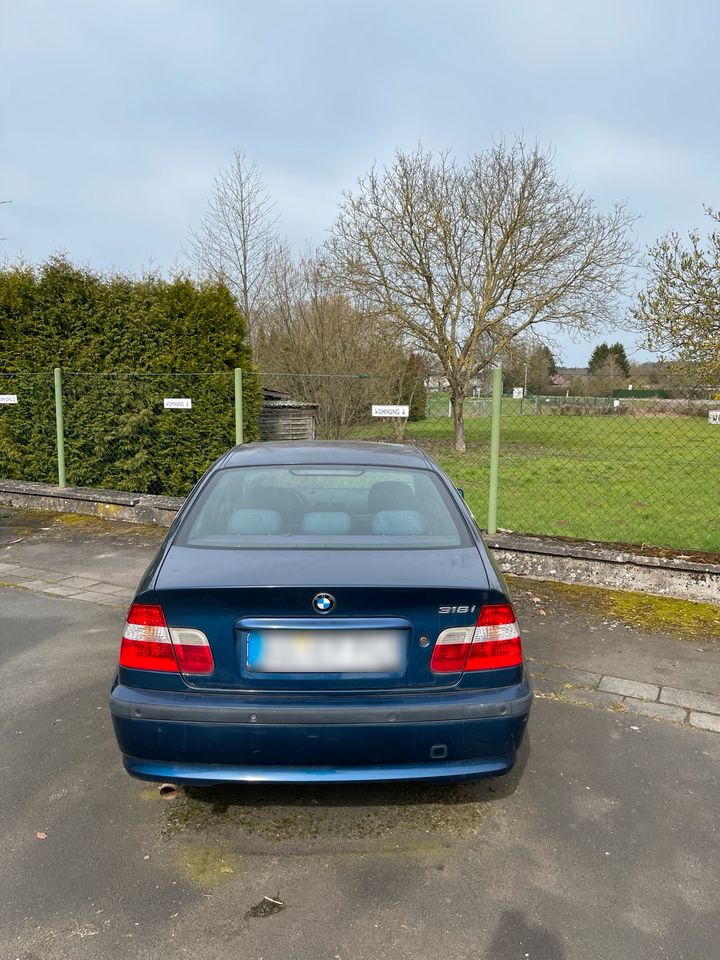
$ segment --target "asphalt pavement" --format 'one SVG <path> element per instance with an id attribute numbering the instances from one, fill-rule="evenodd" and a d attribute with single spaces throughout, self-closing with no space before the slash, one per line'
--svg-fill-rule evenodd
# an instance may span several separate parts
<path id="1" fill-rule="evenodd" d="M 130 779 L 122 770 L 106 705 L 124 612 L 124 597 L 97 602 L 14 586 L 0 586 L 0 959 L 195 957 L 199 960 L 364 960 L 447 957 L 453 960 L 624 960 L 713 958 L 718 955 L 720 904 L 718 804 L 720 793 L 720 736 L 716 733 L 551 696 L 534 704 L 527 749 L 516 772 L 501 780 L 446 786 L 401 785 L 270 788 L 249 787 L 185 793 L 171 803 L 161 799 L 156 787 Z M 65 530 L 50 523 L 45 530 L 31 524 L 18 537 L 6 536 L 0 562 L 27 563 L 73 576 L 130 589 L 155 546 L 152 534 Z M 606 636 L 609 653 L 632 643 L 633 631 L 607 626 L 589 613 L 574 624 L 599 656 Z M 684 664 L 692 645 L 658 635 L 659 650 Z M 542 643 L 538 630 L 556 633 L 551 610 L 528 621 L 531 643 Z M 650 644 L 648 635 L 637 633 L 638 644 Z"/>

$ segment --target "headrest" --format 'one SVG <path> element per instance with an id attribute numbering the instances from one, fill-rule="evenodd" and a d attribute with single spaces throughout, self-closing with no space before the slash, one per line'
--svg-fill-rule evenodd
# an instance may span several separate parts
<path id="1" fill-rule="evenodd" d="M 368 509 L 370 513 L 376 513 L 385 510 L 403 510 L 411 507 L 414 496 L 413 491 L 409 484 L 398 481 L 378 481 L 370 487 L 368 495 Z"/>
<path id="2" fill-rule="evenodd" d="M 256 509 L 236 509 L 231 515 L 228 522 L 227 532 L 231 534 L 258 535 L 278 534 L 281 530 L 282 520 L 280 513 L 274 510 Z"/>
<path id="3" fill-rule="evenodd" d="M 248 507 L 279 512 L 286 519 L 297 511 L 298 505 L 297 495 L 281 487 L 263 486 L 258 486 L 249 488 L 245 500 Z"/>
<path id="4" fill-rule="evenodd" d="M 424 534 L 425 526 L 422 515 L 415 510 L 383 510 L 374 515 L 372 521 L 372 533 L 382 535 L 409 536 Z"/>

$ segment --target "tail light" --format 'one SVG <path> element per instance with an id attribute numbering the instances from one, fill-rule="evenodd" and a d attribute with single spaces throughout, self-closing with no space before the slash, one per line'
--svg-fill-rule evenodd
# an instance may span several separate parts
<path id="1" fill-rule="evenodd" d="M 455 673 L 463 671 L 472 642 L 475 628 L 471 627 L 457 627 L 444 630 L 438 637 L 432 654 L 430 667 L 433 672 L 446 672 Z"/>
<path id="2" fill-rule="evenodd" d="M 465 668 L 466 671 L 488 670 L 516 666 L 522 663 L 523 656 L 519 628 L 512 605 L 508 604 L 485 605 L 480 613 Z"/>
<path id="3" fill-rule="evenodd" d="M 181 672 L 185 674 L 211 674 L 214 669 L 214 662 L 210 646 L 207 637 L 200 630 L 185 628 L 170 628 L 170 634 Z"/>
<path id="4" fill-rule="evenodd" d="M 142 604 L 131 604 L 123 632 L 119 662 L 121 666 L 129 668 L 189 674 L 210 674 L 214 669 L 214 662 L 207 637 L 199 630 L 184 628 L 168 628 L 162 607 L 158 605 Z"/>
<path id="5" fill-rule="evenodd" d="M 513 608 L 510 604 L 493 604 L 482 607 L 476 627 L 456 627 L 445 630 L 438 637 L 433 651 L 430 667 L 435 672 L 458 672 L 497 669 L 516 666 L 522 663 L 522 649 L 519 629 Z"/>

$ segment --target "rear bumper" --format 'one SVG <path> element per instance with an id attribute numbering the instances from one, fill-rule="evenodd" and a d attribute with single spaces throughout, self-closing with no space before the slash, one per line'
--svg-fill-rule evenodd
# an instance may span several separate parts
<path id="1" fill-rule="evenodd" d="M 262 766 L 194 763 L 186 764 L 163 761 L 152 761 L 123 755 L 124 767 L 130 775 L 141 780 L 200 786 L 214 786 L 221 783 L 366 783 L 394 781 L 429 780 L 437 782 L 452 782 L 505 775 L 513 768 L 516 758 L 515 753 L 507 756 L 471 761 L 441 762 L 371 766 L 326 767 L 318 766 Z"/>
<path id="2" fill-rule="evenodd" d="M 504 774 L 512 768 L 526 725 L 533 695 L 528 680 L 510 687 L 375 697 L 310 697 L 226 696 L 141 690 L 116 685 L 109 700 L 116 734 L 127 772 L 141 779 L 203 785 L 232 782 L 366 782 L 415 779 L 454 780 Z"/>

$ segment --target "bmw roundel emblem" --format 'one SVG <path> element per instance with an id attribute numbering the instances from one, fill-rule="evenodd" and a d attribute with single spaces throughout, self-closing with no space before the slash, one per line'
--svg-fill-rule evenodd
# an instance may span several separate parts
<path id="1" fill-rule="evenodd" d="M 335 605 L 335 598 L 331 595 L 327 593 L 319 593 L 313 598 L 312 605 L 316 612 L 323 614 L 330 612 Z"/>

